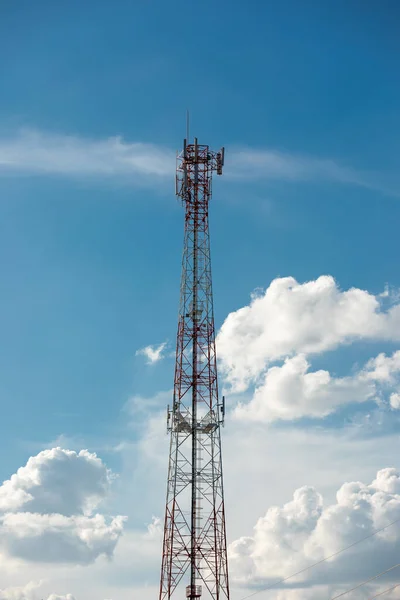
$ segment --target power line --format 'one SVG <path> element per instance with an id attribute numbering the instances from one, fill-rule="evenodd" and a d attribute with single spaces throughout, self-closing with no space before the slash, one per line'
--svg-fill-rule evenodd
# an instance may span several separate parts
<path id="1" fill-rule="evenodd" d="M 400 518 L 375 531 L 367 536 L 332 554 L 311 565 L 300 570 L 263 588 L 252 593 L 240 599 L 241 600 L 247 600 L 258 594 L 262 592 L 267 591 L 278 585 L 287 581 L 290 579 L 307 571 L 346 551 L 359 544 L 366 540 L 371 538 L 395 524 L 400 522 Z"/>
<path id="2" fill-rule="evenodd" d="M 346 591 L 341 593 L 334 597 L 330 599 L 332 600 L 336 600 L 359 588 L 372 581 L 400 566 L 400 562 L 399 564 L 395 565 L 384 571 L 368 579 L 354 587 Z"/>
<path id="3" fill-rule="evenodd" d="M 400 586 L 400 583 L 397 584 L 383 591 L 368 599 L 369 600 L 373 600 L 391 591 Z"/>

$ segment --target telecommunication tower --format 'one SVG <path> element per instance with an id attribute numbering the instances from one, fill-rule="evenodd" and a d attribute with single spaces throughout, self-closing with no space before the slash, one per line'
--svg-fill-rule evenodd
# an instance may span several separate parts
<path id="1" fill-rule="evenodd" d="M 224 148 L 217 152 L 211 151 L 207 145 L 199 145 L 196 137 L 193 143 L 184 142 L 183 150 L 177 158 L 176 193 L 185 208 L 185 226 L 177 341 L 173 404 L 167 410 L 167 427 L 170 434 L 170 450 L 159 600 L 169 600 L 180 584 L 186 583 L 186 599 L 197 600 L 203 595 L 214 600 L 229 599 L 229 592 L 221 448 L 221 426 L 224 422 L 225 400 L 219 398 L 218 391 L 208 215 L 213 171 L 221 175 L 224 162 Z"/>

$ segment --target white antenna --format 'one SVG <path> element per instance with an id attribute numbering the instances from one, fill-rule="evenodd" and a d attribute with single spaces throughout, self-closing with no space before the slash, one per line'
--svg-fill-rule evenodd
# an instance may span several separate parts
<path id="1" fill-rule="evenodd" d="M 189 143 L 189 110 L 187 110 L 186 113 L 186 135 L 187 143 Z"/>

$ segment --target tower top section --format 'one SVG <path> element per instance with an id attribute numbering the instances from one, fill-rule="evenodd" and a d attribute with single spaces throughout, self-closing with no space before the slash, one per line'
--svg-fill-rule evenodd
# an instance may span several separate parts
<path id="1" fill-rule="evenodd" d="M 183 143 L 183 150 L 177 154 L 176 185 L 176 195 L 181 198 L 183 203 L 191 203 L 195 200 L 190 193 L 191 189 L 195 189 L 200 186 L 205 194 L 207 203 L 211 197 L 211 187 L 212 173 L 216 171 L 217 175 L 222 175 L 225 150 L 223 147 L 217 152 L 210 150 L 209 146 L 198 144 L 197 138 L 194 138 L 194 142 L 189 144 L 186 138 Z"/>

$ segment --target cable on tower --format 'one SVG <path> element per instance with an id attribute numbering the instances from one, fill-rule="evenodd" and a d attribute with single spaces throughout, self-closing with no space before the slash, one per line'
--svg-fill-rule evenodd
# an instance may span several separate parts
<path id="1" fill-rule="evenodd" d="M 379 597 L 395 589 L 400 586 L 400 583 L 397 583 L 397 584 L 389 588 L 388 588 L 377 594 L 372 597 L 368 598 L 368 600 L 374 600 Z"/>
<path id="2" fill-rule="evenodd" d="M 399 563 L 380 573 L 366 580 L 352 588 L 335 596 L 329 600 L 336 600 L 359 588 L 389 572 L 400 566 L 400 563 Z"/>
<path id="3" fill-rule="evenodd" d="M 247 600 L 260 593 L 267 591 L 280 584 L 284 583 L 290 579 L 307 571 L 339 555 L 344 552 L 369 539 L 392 526 L 400 522 L 400 518 L 376 530 L 372 533 L 349 545 L 311 565 L 300 570 L 267 586 L 241 598 L 240 600 Z"/>

